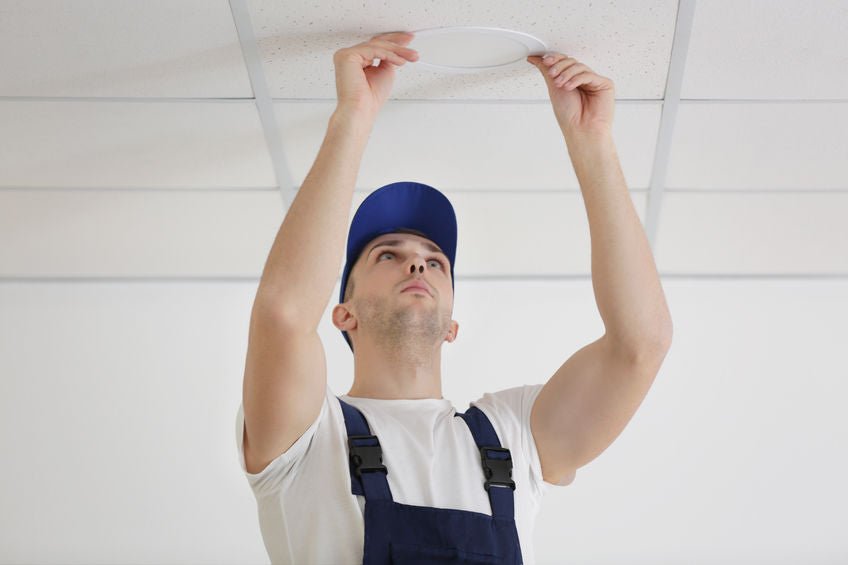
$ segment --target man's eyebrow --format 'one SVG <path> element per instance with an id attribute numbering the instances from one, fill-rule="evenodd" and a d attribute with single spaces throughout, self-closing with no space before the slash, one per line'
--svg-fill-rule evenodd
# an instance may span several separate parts
<path id="1" fill-rule="evenodd" d="M 368 258 L 373 250 L 379 247 L 384 246 L 396 247 L 401 245 L 405 242 L 401 240 L 385 240 L 378 243 L 371 247 L 371 248 L 366 256 L 366 260 Z M 429 241 L 426 241 L 421 243 L 431 251 L 439 253 L 447 257 L 445 253 L 437 246 Z"/>

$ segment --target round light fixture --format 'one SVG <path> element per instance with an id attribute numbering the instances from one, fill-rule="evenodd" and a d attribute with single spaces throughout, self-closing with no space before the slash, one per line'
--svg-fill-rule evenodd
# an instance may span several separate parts
<path id="1" fill-rule="evenodd" d="M 524 60 L 531 55 L 544 55 L 547 51 L 547 47 L 541 40 L 528 34 L 507 29 L 471 26 L 454 26 L 413 31 L 414 37 L 407 47 L 418 51 L 419 58 L 414 65 L 435 70 L 456 73 L 478 72 L 504 68 Z"/>

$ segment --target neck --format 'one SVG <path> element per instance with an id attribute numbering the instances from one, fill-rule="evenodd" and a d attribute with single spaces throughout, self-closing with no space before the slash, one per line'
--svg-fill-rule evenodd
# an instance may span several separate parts
<path id="1" fill-rule="evenodd" d="M 348 396 L 381 399 L 407 399 L 442 398 L 441 383 L 441 343 L 434 346 L 423 345 L 419 342 L 390 347 L 382 346 L 367 339 L 355 344 L 354 366 L 354 382 Z"/>

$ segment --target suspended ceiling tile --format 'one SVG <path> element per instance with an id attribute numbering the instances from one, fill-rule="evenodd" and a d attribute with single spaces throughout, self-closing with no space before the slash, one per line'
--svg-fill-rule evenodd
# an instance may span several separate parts
<path id="1" fill-rule="evenodd" d="M 397 180 L 415 180 L 443 189 L 477 189 L 498 190 L 519 189 L 579 189 L 564 139 L 549 103 L 452 103 L 395 101 L 385 105 L 374 124 L 357 177 L 357 186 L 370 190 Z M 646 189 L 649 185 L 661 110 L 659 103 L 625 103 L 616 108 L 613 134 L 624 174 L 630 189 Z M 297 187 L 303 182 L 314 162 L 326 133 L 328 121 L 336 106 L 334 102 L 276 102 L 274 108 L 288 163 Z"/>
<path id="2" fill-rule="evenodd" d="M 212 102 L 173 102 L 7 101 L 0 104 L 0 123 L 5 124 L 0 133 L 0 186 L 25 187 L 272 187 L 276 185 L 273 169 L 256 108 L 252 101 Z"/>
<path id="3" fill-rule="evenodd" d="M 776 275 L 783 274 L 829 274 L 848 275 L 848 224 L 844 221 L 848 214 L 848 193 L 721 193 L 664 193 L 655 249 L 658 268 L 662 273 L 691 275 L 698 274 Z"/>
<path id="4" fill-rule="evenodd" d="M 671 146 L 666 185 L 667 189 L 682 188 L 705 189 L 845 189 L 848 185 L 848 103 L 680 103 Z"/>
<path id="5" fill-rule="evenodd" d="M 591 250 L 589 226 L 584 202 L 580 193 L 530 193 L 526 194 L 490 192 L 480 193 L 443 191 L 453 205 L 457 218 L 457 246 L 455 276 L 552 275 L 575 274 L 588 274 L 591 270 Z M 644 193 L 630 195 L 640 220 L 644 217 L 646 199 Z M 368 195 L 357 191 L 353 196 L 354 211 Z"/>
<path id="6" fill-rule="evenodd" d="M 813 2 L 799 2 L 795 0 L 711 0 L 707 2 L 697 2 L 681 90 L 681 98 L 708 99 L 848 99 L 848 43 L 844 39 L 848 23 L 848 3 L 843 0 L 817 0 Z"/>
<path id="7" fill-rule="evenodd" d="M 249 97 L 253 95 L 229 5 L 226 0 L 143 0 L 93 0 L 69 2 L 54 1 L 5 0 L 0 11 L 0 96 L 149 97 Z"/>
<path id="8" fill-rule="evenodd" d="M 117 191 L 49 190 L 29 191 L 23 189 L 0 191 L 0 277 L 101 277 L 124 276 L 150 277 L 171 276 L 259 276 L 283 218 L 281 199 L 278 191 Z"/>
<path id="9" fill-rule="evenodd" d="M 247 0 L 271 96 L 288 99 L 336 99 L 333 55 L 337 50 L 369 40 L 372 36 L 394 31 L 406 31 L 453 26 L 479 26 L 505 28 L 533 35 L 543 41 L 550 50 L 567 54 L 586 64 L 596 72 L 614 81 L 618 98 L 661 99 L 664 92 L 677 12 L 677 0 L 645 0 L 638 2 L 570 2 L 566 3 L 487 1 L 441 4 L 406 2 L 342 2 L 302 3 Z M 548 99 L 545 81 L 537 68 L 526 62 L 516 68 L 480 74 L 449 75 L 417 68 L 414 63 L 403 65 L 398 72 L 391 97 L 397 99 Z"/>
<path id="10" fill-rule="evenodd" d="M 0 190 L 0 277 L 112 277 L 123 276 L 156 277 L 181 276 L 214 277 L 241 276 L 259 279 L 284 216 L 278 191 L 113 191 L 28 190 Z M 591 267 L 589 231 L 583 199 L 578 193 L 543 194 L 453 193 L 445 191 L 455 207 L 458 223 L 458 249 L 455 276 L 588 273 Z M 644 216 L 645 194 L 631 195 L 640 218 Z M 347 224 L 367 193 L 355 192 Z M 338 271 L 341 276 L 343 256 Z"/>

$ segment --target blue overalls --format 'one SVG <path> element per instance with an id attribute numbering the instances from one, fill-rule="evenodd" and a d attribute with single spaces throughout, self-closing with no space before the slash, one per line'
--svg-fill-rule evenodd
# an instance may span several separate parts
<path id="1" fill-rule="evenodd" d="M 339 398 L 347 430 L 352 494 L 365 495 L 363 565 L 381 565 L 395 563 L 407 565 L 440 564 L 522 564 L 522 556 L 514 516 L 514 496 L 515 484 L 512 480 L 512 462 L 509 450 L 501 447 L 498 437 L 488 418 L 479 408 L 471 406 L 465 414 L 457 413 L 467 424 L 480 451 L 485 481 L 483 486 L 488 493 L 493 515 L 476 512 L 401 504 L 393 501 L 387 480 L 387 469 L 382 463 L 382 452 L 377 436 L 372 435 L 367 421 L 359 410 Z"/>

